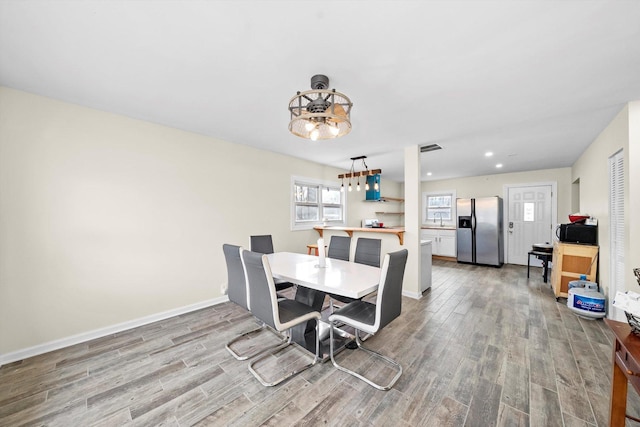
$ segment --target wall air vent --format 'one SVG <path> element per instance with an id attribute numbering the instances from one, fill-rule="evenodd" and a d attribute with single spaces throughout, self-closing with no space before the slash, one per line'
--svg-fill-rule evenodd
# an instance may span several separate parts
<path id="1" fill-rule="evenodd" d="M 432 144 L 428 145 L 422 146 L 421 145 L 420 150 L 421 153 L 434 151 L 441 150 L 442 148 L 440 145 L 436 144 Z"/>

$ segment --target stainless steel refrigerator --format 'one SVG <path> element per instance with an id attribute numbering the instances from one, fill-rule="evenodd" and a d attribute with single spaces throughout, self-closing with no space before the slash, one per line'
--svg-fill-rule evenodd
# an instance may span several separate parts
<path id="1" fill-rule="evenodd" d="M 457 230 L 457 262 L 488 265 L 499 267 L 504 264 L 503 217 L 503 202 L 501 197 L 492 197 L 465 199 L 457 199 L 457 215 L 458 219 Z"/>

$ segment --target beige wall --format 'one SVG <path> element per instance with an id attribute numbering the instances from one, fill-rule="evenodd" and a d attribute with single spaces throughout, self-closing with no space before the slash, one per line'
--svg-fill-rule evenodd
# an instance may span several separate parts
<path id="1" fill-rule="evenodd" d="M 609 157 L 622 149 L 624 154 L 625 174 L 625 228 L 627 238 L 625 242 L 625 277 L 626 289 L 640 293 L 640 289 L 631 269 L 640 266 L 640 228 L 634 219 L 640 208 L 640 101 L 628 103 L 588 148 L 573 166 L 572 180 L 580 179 L 580 209 L 598 218 L 600 254 L 599 269 L 599 281 L 608 296 L 610 279 L 610 236 L 609 213 Z"/>
<path id="2" fill-rule="evenodd" d="M 422 182 L 422 192 L 433 192 L 451 190 L 456 190 L 457 198 L 463 198 L 499 196 L 504 198 L 504 186 L 522 184 L 542 182 L 556 182 L 558 194 L 558 221 L 562 223 L 568 220 L 568 215 L 571 211 L 571 168 L 559 168 L 524 172 L 499 174 L 444 180 Z"/>
<path id="3" fill-rule="evenodd" d="M 629 251 L 625 253 L 626 267 L 626 279 L 627 289 L 640 293 L 640 287 L 632 271 L 633 268 L 640 268 L 640 224 L 637 220 L 640 212 L 640 101 L 636 101 L 628 104 L 629 116 L 629 141 L 628 150 L 629 166 L 628 170 L 629 176 L 629 201 L 628 206 L 625 210 L 626 223 L 625 225 L 629 231 Z"/>
<path id="4" fill-rule="evenodd" d="M 572 181 L 580 180 L 580 211 L 588 213 L 598 219 L 598 240 L 600 248 L 599 255 L 599 283 L 607 293 L 608 291 L 610 269 L 609 265 L 610 259 L 609 253 L 610 249 L 609 202 L 609 157 L 624 148 L 625 152 L 625 182 L 629 183 L 628 152 L 629 129 L 628 122 L 628 108 L 625 107 L 600 134 L 575 163 L 572 169 Z M 625 199 L 628 199 L 629 186 L 625 187 Z"/>
<path id="5" fill-rule="evenodd" d="M 303 252 L 318 236 L 314 230 L 290 232 L 290 181 L 292 175 L 335 181 L 341 170 L 199 135 L 0 87 L 0 300 L 0 355 L 171 310 L 221 298 L 221 285 L 227 281 L 221 246 L 226 242 L 248 246 L 250 234 L 272 234 L 277 250 Z M 363 201 L 364 193 L 356 193 L 348 199 L 348 224 L 354 225 L 377 208 Z M 382 181 L 383 194 L 397 196 L 402 191 L 399 184 Z"/>

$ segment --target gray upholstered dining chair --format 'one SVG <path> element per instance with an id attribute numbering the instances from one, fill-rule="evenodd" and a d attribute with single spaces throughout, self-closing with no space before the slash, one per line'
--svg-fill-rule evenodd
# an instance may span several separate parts
<path id="1" fill-rule="evenodd" d="M 346 261 L 349 261 L 350 257 L 350 250 L 351 238 L 346 236 L 331 236 L 327 255 L 329 258 L 338 259 Z M 329 294 L 330 300 L 330 312 L 334 312 L 334 300 L 344 303 L 348 303 L 355 300 L 354 299 L 336 294 Z"/>
<path id="2" fill-rule="evenodd" d="M 381 239 L 362 238 L 358 238 L 354 258 L 354 262 L 368 265 L 376 267 L 380 267 L 381 243 Z M 355 299 L 338 295 L 331 294 L 330 297 L 335 300 L 345 303 L 349 303 L 356 300 Z M 331 311 L 333 311 L 333 302 L 331 302 Z"/>
<path id="3" fill-rule="evenodd" d="M 271 270 L 266 255 L 245 250 L 242 254 L 251 298 L 250 309 L 253 315 L 275 330 L 281 332 L 289 330 L 289 338 L 287 342 L 280 345 L 270 352 L 256 358 L 249 363 L 249 370 L 264 386 L 272 386 L 276 385 L 316 364 L 319 359 L 319 332 L 318 324 L 322 314 L 309 306 L 291 299 L 278 300 Z M 291 341 L 291 328 L 300 324 L 308 322 L 310 320 L 315 320 L 315 356 L 311 362 L 273 381 L 268 381 L 254 369 L 256 364 L 269 357 L 274 357 L 289 345 L 297 345 Z"/>
<path id="4" fill-rule="evenodd" d="M 362 238 L 358 238 L 354 258 L 354 262 L 368 265 L 376 267 L 380 267 L 381 249 L 381 239 Z"/>
<path id="5" fill-rule="evenodd" d="M 359 336 L 360 331 L 373 335 L 378 332 L 401 314 L 402 298 L 402 286 L 408 251 L 405 249 L 385 255 L 381 272 L 379 288 L 375 304 L 359 300 L 349 303 L 329 316 L 330 328 L 330 354 L 333 365 L 338 369 L 348 373 L 364 381 L 374 387 L 381 390 L 388 390 L 392 387 L 402 374 L 402 368 L 400 364 L 390 358 L 363 346 Z M 367 378 L 362 374 L 340 365 L 336 362 L 333 337 L 335 328 L 338 323 L 350 326 L 355 329 L 355 340 L 358 348 L 391 365 L 397 373 L 387 385 L 381 385 Z"/>
<path id="6" fill-rule="evenodd" d="M 350 258 L 350 250 L 351 238 L 346 236 L 332 236 L 329 244 L 327 256 L 330 258 L 343 260 L 348 262 Z"/>
<path id="7" fill-rule="evenodd" d="M 250 237 L 251 251 L 254 252 L 264 254 L 270 254 L 274 253 L 274 249 L 272 237 L 271 235 L 252 235 Z M 277 279 L 274 279 L 277 292 L 293 287 L 295 285 L 293 283 Z"/>
<path id="8" fill-rule="evenodd" d="M 272 235 L 252 235 L 250 237 L 251 251 L 264 254 L 269 254 L 274 253 L 274 248 L 272 239 Z"/>
<path id="9" fill-rule="evenodd" d="M 228 244 L 223 244 L 223 251 L 225 258 L 227 268 L 228 286 L 228 297 L 230 301 L 250 312 L 250 297 L 241 256 L 243 248 L 239 246 Z M 274 346 L 258 349 L 247 354 L 241 354 L 232 349 L 232 345 L 237 342 L 258 334 L 264 331 L 269 331 L 261 321 L 262 326 L 243 333 L 229 341 L 225 346 L 232 356 L 238 360 L 246 360 L 274 347 Z M 277 345 L 281 345 L 280 341 Z"/>

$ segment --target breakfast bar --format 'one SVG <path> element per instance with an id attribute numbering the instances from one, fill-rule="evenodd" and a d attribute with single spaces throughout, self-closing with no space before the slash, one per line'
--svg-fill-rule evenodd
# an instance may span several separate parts
<path id="1" fill-rule="evenodd" d="M 403 245 L 404 232 L 405 232 L 403 227 L 393 228 L 386 228 L 352 227 L 330 226 L 317 226 L 313 228 L 319 233 L 320 237 L 323 237 L 324 230 L 331 231 L 343 231 L 347 233 L 349 237 L 353 237 L 353 232 L 367 232 L 376 233 L 393 234 L 397 236 L 401 245 Z"/>

